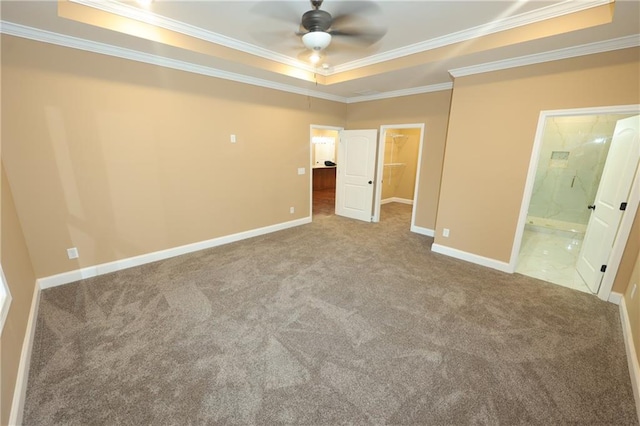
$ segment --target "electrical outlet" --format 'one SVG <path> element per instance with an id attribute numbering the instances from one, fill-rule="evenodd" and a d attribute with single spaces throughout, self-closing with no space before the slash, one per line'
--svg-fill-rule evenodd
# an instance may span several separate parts
<path id="1" fill-rule="evenodd" d="M 72 248 L 67 249 L 67 254 L 69 259 L 75 259 L 79 257 L 78 249 L 74 247 Z"/>
<path id="2" fill-rule="evenodd" d="M 294 207 L 290 207 L 290 212 L 292 215 L 295 211 L 295 208 Z"/>
<path id="3" fill-rule="evenodd" d="M 300 168 L 298 168 L 298 175 L 304 175 L 306 171 L 304 167 Z"/>
<path id="4" fill-rule="evenodd" d="M 634 283 L 630 296 L 631 296 L 631 299 L 634 299 L 636 292 L 637 288 L 637 284 Z"/>
<path id="5" fill-rule="evenodd" d="M 236 143 L 237 141 L 236 136 L 235 134 L 231 134 L 230 137 L 230 142 L 232 143 Z"/>
<path id="6" fill-rule="evenodd" d="M 448 228 L 444 228 L 442 233 L 443 237 L 449 237 L 450 230 Z"/>

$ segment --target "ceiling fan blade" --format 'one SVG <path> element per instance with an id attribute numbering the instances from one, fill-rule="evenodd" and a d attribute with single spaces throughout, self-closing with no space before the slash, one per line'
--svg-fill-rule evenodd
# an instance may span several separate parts
<path id="1" fill-rule="evenodd" d="M 381 13 L 381 9 L 379 5 L 372 1 L 368 0 L 361 0 L 357 1 L 349 1 L 331 2 L 331 8 L 328 2 L 324 7 L 329 11 L 330 11 L 335 20 L 350 19 L 348 17 L 369 15 L 373 15 Z"/>
<path id="2" fill-rule="evenodd" d="M 332 36 L 349 38 L 347 39 L 362 45 L 370 45 L 375 43 L 381 39 L 386 33 L 386 29 L 375 25 L 371 29 L 373 21 L 365 15 L 372 15 L 381 12 L 380 6 L 371 1 L 345 1 L 345 2 L 335 2 L 337 9 L 333 17 L 329 32 Z"/>
<path id="3" fill-rule="evenodd" d="M 257 41 L 261 45 L 268 45 L 277 44 L 281 45 L 287 42 L 293 42 L 299 45 L 299 43 L 296 39 L 291 37 L 291 30 L 266 30 L 263 28 L 257 28 L 249 31 L 249 33 L 253 39 Z"/>
<path id="4" fill-rule="evenodd" d="M 360 16 L 356 14 L 342 14 L 335 16 L 334 15 L 331 23 L 331 27 L 334 28 L 352 26 L 361 26 L 367 22 L 367 21 Z"/>
<path id="5" fill-rule="evenodd" d="M 381 39 L 386 33 L 386 29 L 379 29 L 354 30 L 347 29 L 341 30 L 338 29 L 334 30 L 330 30 L 329 33 L 334 37 L 344 37 L 343 41 L 348 41 L 353 42 L 364 45 L 370 45 L 375 43 Z"/>
<path id="6" fill-rule="evenodd" d="M 258 2 L 251 10 L 251 13 L 264 17 L 295 24 L 299 24 L 301 14 L 309 7 L 297 7 L 291 2 L 266 0 Z M 300 5 L 296 1 L 295 5 Z"/>

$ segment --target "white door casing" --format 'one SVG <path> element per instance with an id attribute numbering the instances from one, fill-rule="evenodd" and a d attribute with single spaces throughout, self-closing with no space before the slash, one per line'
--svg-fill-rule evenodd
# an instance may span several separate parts
<path id="1" fill-rule="evenodd" d="M 341 130 L 338 151 L 336 186 L 336 197 L 335 214 L 368 222 L 372 221 L 374 186 L 375 164 L 377 140 L 377 130 Z"/>
<path id="2" fill-rule="evenodd" d="M 621 209 L 621 203 L 626 202 L 640 159 L 640 115 L 620 120 L 617 122 L 609 151 L 594 203 L 592 212 L 576 267 L 579 274 L 593 293 L 597 293 L 603 276 L 602 266 L 607 264 L 623 213 Z"/>

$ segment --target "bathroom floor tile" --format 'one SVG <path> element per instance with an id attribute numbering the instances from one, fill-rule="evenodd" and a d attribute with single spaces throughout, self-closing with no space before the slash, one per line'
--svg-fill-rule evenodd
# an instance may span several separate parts
<path id="1" fill-rule="evenodd" d="M 574 237 L 562 236 L 548 233 L 534 232 L 525 228 L 516 272 L 563 286 L 588 293 L 592 293 L 577 272 L 575 267 L 582 243 L 582 235 Z"/>

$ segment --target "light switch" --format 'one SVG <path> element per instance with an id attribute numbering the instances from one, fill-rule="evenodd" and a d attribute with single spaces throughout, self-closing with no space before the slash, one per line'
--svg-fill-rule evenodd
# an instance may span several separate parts
<path id="1" fill-rule="evenodd" d="M 235 134 L 231 134 L 230 137 L 230 142 L 232 143 L 236 143 L 237 139 L 236 141 L 236 136 Z"/>
<path id="2" fill-rule="evenodd" d="M 298 168 L 298 175 L 304 175 L 306 170 L 305 169 L 303 166 L 302 168 Z"/>

